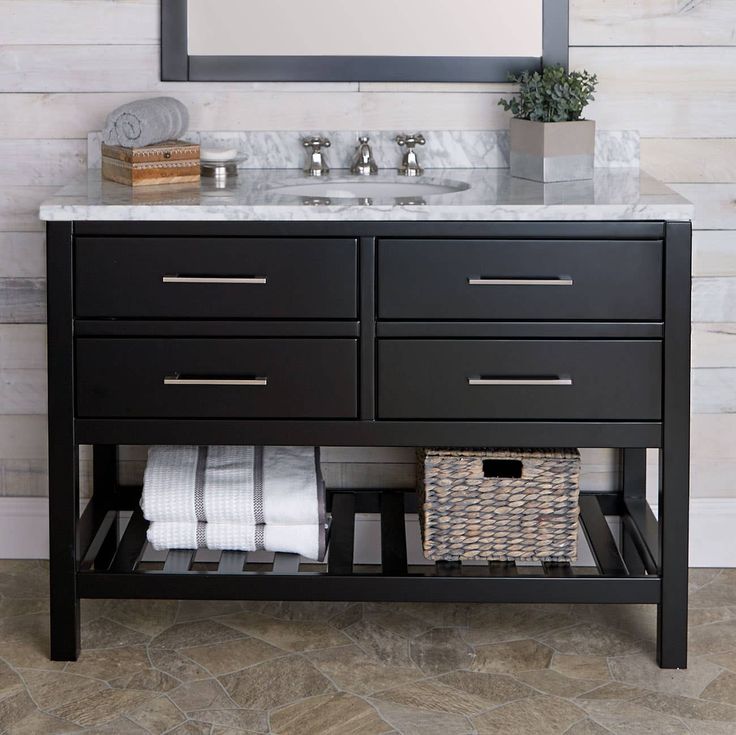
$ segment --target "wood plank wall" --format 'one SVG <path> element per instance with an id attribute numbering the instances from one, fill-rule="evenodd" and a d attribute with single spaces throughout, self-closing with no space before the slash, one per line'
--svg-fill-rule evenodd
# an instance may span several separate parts
<path id="1" fill-rule="evenodd" d="M 43 232 L 35 211 L 41 199 L 86 167 L 84 138 L 89 130 L 100 129 L 106 113 L 117 104 L 141 96 L 174 93 L 190 106 L 194 129 L 284 129 L 293 131 L 335 129 L 483 129 L 504 127 L 508 121 L 496 104 L 507 85 L 287 84 L 163 84 L 158 79 L 158 0 L 0 0 L 0 496 L 26 496 L 46 494 L 44 306 L 45 288 Z M 602 84 L 591 114 L 606 129 L 639 129 L 643 136 L 643 167 L 697 203 L 694 303 L 694 495 L 701 497 L 736 497 L 736 293 L 736 4 L 735 0 L 572 0 L 572 65 L 597 71 Z M 413 454 L 405 450 L 327 450 L 327 479 L 339 485 L 412 484 Z M 611 486 L 617 476 L 612 452 L 586 453 L 585 485 L 602 489 Z M 123 476 L 131 478 L 140 474 L 141 451 L 129 450 Z"/>

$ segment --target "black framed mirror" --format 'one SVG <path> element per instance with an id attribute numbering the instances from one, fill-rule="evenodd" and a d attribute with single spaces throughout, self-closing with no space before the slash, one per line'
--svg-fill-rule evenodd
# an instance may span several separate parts
<path id="1" fill-rule="evenodd" d="M 161 0 L 161 79 L 165 81 L 418 82 L 506 82 L 509 74 L 553 64 L 568 65 L 569 33 L 569 0 L 427 0 L 403 5 L 392 0 L 313 0 L 307 5 L 297 0 Z"/>

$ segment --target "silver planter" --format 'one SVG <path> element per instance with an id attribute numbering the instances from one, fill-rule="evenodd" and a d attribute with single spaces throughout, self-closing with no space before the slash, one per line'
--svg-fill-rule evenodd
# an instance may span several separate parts
<path id="1" fill-rule="evenodd" d="M 510 160 L 511 174 L 515 177 L 547 183 L 554 182 L 592 179 L 594 172 L 595 134 L 595 121 L 584 120 L 569 122 L 548 123 L 536 122 L 512 118 L 510 128 L 511 155 Z"/>

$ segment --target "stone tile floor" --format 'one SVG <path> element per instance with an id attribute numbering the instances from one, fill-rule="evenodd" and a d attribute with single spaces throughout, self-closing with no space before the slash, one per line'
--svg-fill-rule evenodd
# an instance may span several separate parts
<path id="1" fill-rule="evenodd" d="M 47 570 L 45 562 L 0 562 L 0 732 L 16 735 L 54 735 L 64 733 L 214 735 L 257 733 L 279 735 L 535 735 L 676 734 L 719 735 L 736 732 L 736 570 L 696 570 L 691 573 L 691 666 L 687 672 L 660 671 L 653 662 L 654 609 L 642 606 L 505 606 L 495 605 L 89 601 L 83 604 L 83 653 L 78 663 L 55 663 L 48 661 Z"/>

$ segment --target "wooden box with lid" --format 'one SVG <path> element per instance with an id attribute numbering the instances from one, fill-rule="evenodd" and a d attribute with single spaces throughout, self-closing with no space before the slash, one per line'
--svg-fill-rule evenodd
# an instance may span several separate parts
<path id="1" fill-rule="evenodd" d="M 102 175 L 105 179 L 135 187 L 165 184 L 197 183 L 200 179 L 200 146 L 186 141 L 174 140 L 144 147 L 132 148 L 102 144 Z"/>

